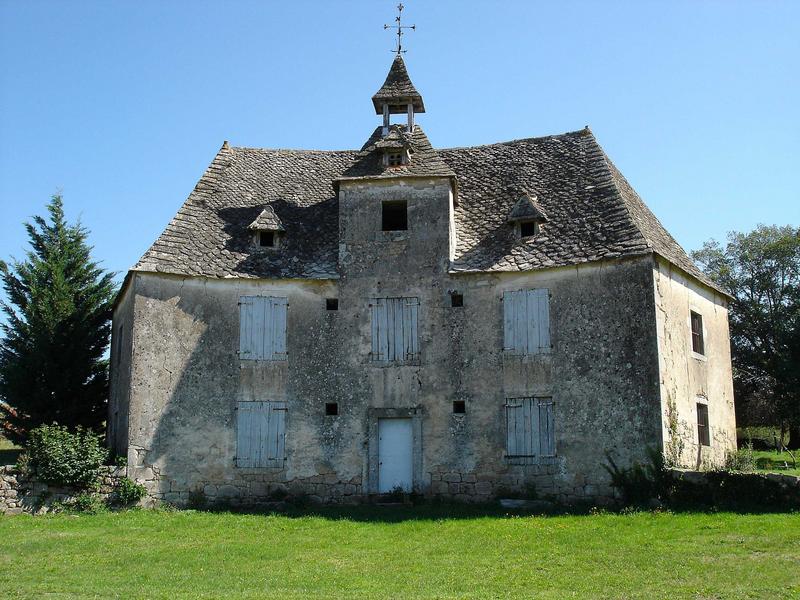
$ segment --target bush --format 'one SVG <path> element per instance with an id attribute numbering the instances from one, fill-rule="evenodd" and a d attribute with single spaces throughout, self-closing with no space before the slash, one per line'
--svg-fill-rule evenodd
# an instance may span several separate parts
<path id="1" fill-rule="evenodd" d="M 62 505 L 64 510 L 68 512 L 91 514 L 96 514 L 107 511 L 107 509 L 105 505 L 97 495 L 85 492 L 78 495 L 75 499 L 68 503 Z"/>
<path id="2" fill-rule="evenodd" d="M 653 448 L 648 448 L 649 464 L 643 465 L 637 462 L 626 468 L 620 468 L 607 451 L 606 456 L 608 464 L 603 466 L 610 476 L 612 486 L 618 489 L 626 506 L 646 507 L 652 499 L 662 500 L 669 493 L 670 479 L 669 474 L 665 467 L 664 458 L 661 452 Z"/>
<path id="3" fill-rule="evenodd" d="M 28 461 L 28 467 L 41 481 L 58 486 L 73 487 L 79 489 L 87 489 L 96 485 L 100 467 L 104 464 L 109 452 L 101 445 L 100 437 L 89 431 L 79 427 L 73 432 L 65 427 L 54 424 L 39 426 L 31 431 L 26 450 Z"/>
<path id="4" fill-rule="evenodd" d="M 753 472 L 756 468 L 756 460 L 753 451 L 753 446 L 751 442 L 737 451 L 726 454 L 725 470 L 729 471 L 748 472 Z"/>
<path id="5" fill-rule="evenodd" d="M 129 506 L 138 502 L 145 497 L 147 492 L 145 487 L 127 477 L 123 477 L 117 481 L 110 499 L 111 505 L 123 507 Z"/>

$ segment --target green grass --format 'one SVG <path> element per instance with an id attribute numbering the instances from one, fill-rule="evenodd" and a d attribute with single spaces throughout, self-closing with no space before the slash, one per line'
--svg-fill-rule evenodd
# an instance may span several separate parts
<path id="1" fill-rule="evenodd" d="M 10 441 L 0 435 L 0 465 L 14 464 L 16 462 L 17 458 L 21 451 L 21 449 Z"/>
<path id="2" fill-rule="evenodd" d="M 800 451 L 793 452 L 797 461 L 797 467 L 794 466 L 791 456 L 787 452 L 779 453 L 776 451 L 760 451 L 754 450 L 753 453 L 756 463 L 758 472 L 774 472 L 800 476 Z M 785 464 L 790 468 L 783 468 Z"/>
<path id="3" fill-rule="evenodd" d="M 466 508 L 450 509 L 441 506 L 410 509 L 367 508 L 344 511 L 325 510 L 314 516 L 247 515 L 223 513 L 135 511 L 88 516 L 0 517 L 0 588 L 4 598 L 221 598 L 517 598 L 800 598 L 800 514 L 768 514 L 642 513 L 623 515 L 509 517 Z"/>

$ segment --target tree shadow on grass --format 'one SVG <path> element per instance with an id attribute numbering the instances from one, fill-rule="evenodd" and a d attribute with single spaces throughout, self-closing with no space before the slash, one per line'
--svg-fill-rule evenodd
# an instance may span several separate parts
<path id="1" fill-rule="evenodd" d="M 495 503 L 467 505 L 430 502 L 411 505 L 407 504 L 387 505 L 366 504 L 347 506 L 294 506 L 290 504 L 276 503 L 282 506 L 242 507 L 219 505 L 206 508 L 205 512 L 256 515 L 278 515 L 290 518 L 305 518 L 312 517 L 335 521 L 343 520 L 370 523 L 400 523 L 410 521 L 471 520 L 488 518 L 507 519 L 530 517 L 544 518 L 565 516 L 588 517 L 600 515 L 628 515 L 645 514 L 660 515 L 717 514 L 721 512 L 745 515 L 793 513 L 796 509 L 773 507 L 746 506 L 722 508 L 705 505 L 685 506 L 655 509 L 635 508 L 599 509 L 590 504 L 566 506 L 556 505 L 546 510 L 514 509 L 504 508 Z"/>

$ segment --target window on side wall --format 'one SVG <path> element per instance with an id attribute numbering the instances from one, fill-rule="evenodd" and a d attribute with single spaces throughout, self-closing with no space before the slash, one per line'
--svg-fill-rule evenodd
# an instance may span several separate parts
<path id="1" fill-rule="evenodd" d="M 691 335 L 692 349 L 695 354 L 705 355 L 704 348 L 703 323 L 702 315 L 694 311 L 690 311 Z"/>
<path id="2" fill-rule="evenodd" d="M 286 457 L 285 444 L 285 417 L 287 409 L 286 402 L 280 401 L 238 401 L 236 409 L 237 443 L 235 463 L 238 468 L 282 468 Z"/>
<path id="3" fill-rule="evenodd" d="M 382 203 L 382 231 L 403 231 L 408 229 L 407 206 L 407 201 L 386 201 Z"/>
<path id="4" fill-rule="evenodd" d="M 709 423 L 708 406 L 704 403 L 697 403 L 697 420 L 698 442 L 701 446 L 710 446 L 710 432 Z"/>
<path id="5" fill-rule="evenodd" d="M 375 298 L 370 301 L 371 324 L 371 362 L 385 363 L 414 361 L 419 359 L 418 324 L 419 299 L 414 297 L 401 297 L 397 298 Z"/>
<path id="6" fill-rule="evenodd" d="M 547 353 L 551 351 L 549 308 L 549 289 L 531 289 L 524 290 L 504 292 L 503 297 L 504 321 L 504 351 L 509 354 L 523 355 Z"/>
<path id="7" fill-rule="evenodd" d="M 534 464 L 543 459 L 548 459 L 556 456 L 554 429 L 554 405 L 551 397 L 524 397 L 507 399 L 505 406 L 506 414 L 506 460 L 512 464 Z"/>
<path id="8" fill-rule="evenodd" d="M 257 360 L 274 361 L 287 359 L 286 340 L 287 332 L 286 328 L 288 303 L 287 298 L 260 296 L 243 296 L 239 298 L 240 318 L 240 334 L 239 357 L 243 360 Z"/>

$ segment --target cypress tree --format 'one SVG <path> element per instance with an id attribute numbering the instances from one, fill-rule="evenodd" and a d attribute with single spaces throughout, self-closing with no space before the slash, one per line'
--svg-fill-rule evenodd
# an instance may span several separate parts
<path id="1" fill-rule="evenodd" d="M 17 443 L 24 443 L 30 430 L 41 424 L 56 423 L 70 427 L 80 426 L 99 431 L 106 417 L 108 389 L 108 363 L 106 356 L 109 341 L 113 300 L 115 293 L 114 274 L 106 272 L 91 257 L 91 248 L 87 242 L 88 231 L 80 223 L 68 224 L 65 219 L 61 195 L 55 195 L 47 206 L 49 221 L 39 215 L 25 225 L 31 247 L 23 261 L 0 262 L 0 275 L 8 299 L 0 305 L 8 321 L 0 325 L 0 427 L 3 435 Z"/>

